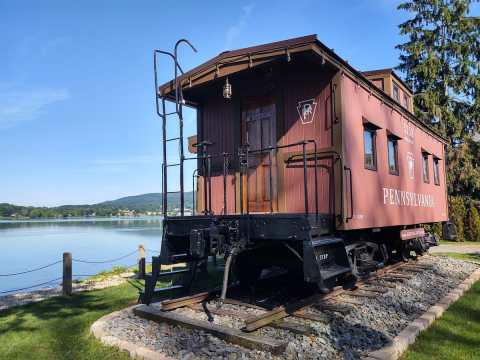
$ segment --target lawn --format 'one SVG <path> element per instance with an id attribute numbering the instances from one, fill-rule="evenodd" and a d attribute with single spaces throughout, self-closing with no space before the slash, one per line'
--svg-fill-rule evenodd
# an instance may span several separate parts
<path id="1" fill-rule="evenodd" d="M 89 328 L 93 322 L 104 315 L 137 302 L 138 291 L 128 284 L 118 286 L 96 291 L 79 293 L 69 297 L 56 297 L 44 301 L 10 309 L 0 312 L 0 359 L 33 359 L 37 360 L 72 359 L 129 359 L 129 356 L 111 347 L 104 346 L 98 341 L 89 335 Z"/>
<path id="2" fill-rule="evenodd" d="M 136 303 L 138 298 L 138 290 L 128 283 L 96 291 L 77 293 L 70 297 L 57 297 L 35 303 L 0 311 L 0 360 L 29 359 L 39 360 L 88 359 L 130 359 L 128 355 L 112 347 L 105 346 L 88 334 L 91 324 L 102 316 Z M 221 272 L 214 272 L 210 263 L 210 277 L 206 274 L 197 278 L 191 289 L 195 290 L 217 286 L 221 280 Z M 128 269 L 119 267 L 96 275 L 95 279 L 100 280 L 106 277 L 122 273 Z M 157 282 L 158 287 L 166 286 L 167 282 Z M 143 286 L 143 281 L 136 281 L 136 286 Z M 146 269 L 151 272 L 151 264 Z"/>
<path id="3" fill-rule="evenodd" d="M 58 297 L 0 312 L 0 359 L 33 359 L 37 360 L 74 359 L 129 359 L 128 355 L 111 347 L 105 346 L 89 335 L 89 328 L 94 321 L 106 314 L 135 303 L 138 295 L 137 290 L 128 284 L 105 289 L 75 294 L 71 297 Z M 450 307 L 448 311 L 427 330 L 420 335 L 416 342 L 402 358 L 402 360 L 447 359 L 480 359 L 480 282 L 477 282 L 467 294 Z M 480 256 L 469 254 L 453 254 L 454 257 L 480 261 Z"/>
<path id="4" fill-rule="evenodd" d="M 476 241 L 468 241 L 458 242 L 454 241 L 440 240 L 440 244 L 443 245 L 447 245 L 466 246 L 480 246 L 480 242 Z"/>
<path id="5" fill-rule="evenodd" d="M 414 344 L 401 359 L 406 360 L 442 359 L 449 360 L 456 359 L 467 360 L 480 359 L 480 282 L 477 282 L 466 294 L 449 308 L 439 320 L 435 321 L 433 325 L 419 336 Z"/>
<path id="6" fill-rule="evenodd" d="M 437 256 L 446 256 L 461 260 L 463 260 L 473 262 L 480 264 L 480 254 L 474 253 L 452 253 L 447 252 L 443 253 L 433 253 L 430 255 Z"/>

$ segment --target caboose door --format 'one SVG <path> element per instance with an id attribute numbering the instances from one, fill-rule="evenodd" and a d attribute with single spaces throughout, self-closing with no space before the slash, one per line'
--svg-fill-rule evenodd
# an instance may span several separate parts
<path id="1" fill-rule="evenodd" d="M 277 179 L 276 172 L 275 150 L 265 150 L 271 146 L 276 146 L 276 107 L 273 98 L 256 98 L 245 100 L 242 105 L 242 145 L 248 144 L 249 152 L 247 176 L 243 178 L 244 184 L 244 188 L 248 188 L 248 201 L 246 191 L 244 191 L 243 199 L 244 209 L 248 203 L 248 208 L 250 212 L 265 212 L 276 211 L 277 207 L 277 198 L 276 189 Z"/>

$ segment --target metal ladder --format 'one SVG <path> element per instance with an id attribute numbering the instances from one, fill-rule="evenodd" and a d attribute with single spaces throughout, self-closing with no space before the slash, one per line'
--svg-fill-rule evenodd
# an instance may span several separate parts
<path id="1" fill-rule="evenodd" d="M 184 150 L 184 138 L 183 129 L 184 125 L 183 116 L 183 106 L 185 102 L 183 96 L 182 86 L 179 82 L 178 75 L 178 70 L 183 75 L 183 71 L 178 61 L 178 48 L 181 43 L 187 44 L 194 52 L 198 52 L 193 45 L 186 39 L 181 39 L 176 42 L 173 53 L 161 50 L 154 50 L 154 70 L 156 113 L 162 120 L 162 149 L 163 153 L 162 170 L 162 210 L 164 218 L 167 216 L 168 202 L 168 194 L 180 193 L 180 215 L 184 217 L 184 163 L 185 159 Z M 174 63 L 175 111 L 169 112 L 166 111 L 166 101 L 165 96 L 159 94 L 157 66 L 157 54 L 163 54 L 171 57 Z M 171 167 L 180 167 L 179 175 L 180 189 L 176 191 L 168 191 L 168 169 Z M 167 143 L 178 140 L 179 150 L 179 161 L 171 164 L 167 163 Z M 178 137 L 167 138 L 167 118 L 173 115 L 178 116 L 179 133 Z M 160 106 L 160 98 L 161 100 L 161 109 Z"/>
<path id="2" fill-rule="evenodd" d="M 178 78 L 178 72 L 184 73 L 178 61 L 178 48 L 181 43 L 185 43 L 195 52 L 197 51 L 193 45 L 186 39 L 181 39 L 176 42 L 173 53 L 156 49 L 154 51 L 154 72 L 156 112 L 162 121 L 162 149 L 163 153 L 162 168 L 162 211 L 164 220 L 163 223 L 163 237 L 165 237 L 166 231 L 165 227 L 168 207 L 168 194 L 180 193 L 180 216 L 184 216 L 185 207 L 184 190 L 184 165 L 185 157 L 184 153 L 183 112 L 184 99 L 181 85 Z M 189 288 L 194 278 L 196 270 L 196 264 L 180 270 L 161 272 L 161 256 L 156 256 L 152 258 L 152 272 L 145 275 L 145 290 L 140 293 L 140 301 L 147 304 L 151 303 L 152 299 L 160 293 L 187 288 Z M 167 112 L 166 107 L 166 96 L 159 94 L 157 64 L 157 54 L 161 54 L 169 56 L 174 61 L 175 110 L 171 112 Z M 173 191 L 168 191 L 168 170 L 172 167 L 179 167 L 179 178 L 180 186 L 179 190 Z M 178 162 L 170 163 L 167 162 L 167 143 L 178 141 L 179 157 Z M 170 116 L 177 116 L 179 129 L 178 136 L 167 139 L 167 123 Z M 182 280 L 184 284 L 173 284 L 167 287 L 156 289 L 157 281 L 161 278 L 171 279 L 180 274 L 185 274 Z"/>

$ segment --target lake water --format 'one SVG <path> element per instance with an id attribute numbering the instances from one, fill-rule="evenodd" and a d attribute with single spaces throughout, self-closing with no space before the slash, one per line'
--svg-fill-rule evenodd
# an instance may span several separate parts
<path id="1" fill-rule="evenodd" d="M 74 259 L 98 261 L 114 259 L 135 251 L 135 253 L 125 258 L 112 263 L 100 264 L 73 262 L 73 270 L 74 278 L 80 278 L 106 270 L 110 269 L 115 265 L 130 266 L 136 264 L 138 244 L 143 244 L 146 249 L 146 260 L 151 262 L 151 256 L 159 252 L 161 240 L 161 217 L 140 217 L 138 218 L 96 218 L 57 220 L 19 221 L 0 221 L 0 274 L 15 273 L 49 264 L 62 259 L 63 252 L 71 252 Z M 62 277 L 62 262 L 42 270 L 27 274 L 5 277 L 0 275 L 0 292 L 8 290 L 21 288 Z M 61 280 L 53 281 L 52 285 L 58 285 Z"/>

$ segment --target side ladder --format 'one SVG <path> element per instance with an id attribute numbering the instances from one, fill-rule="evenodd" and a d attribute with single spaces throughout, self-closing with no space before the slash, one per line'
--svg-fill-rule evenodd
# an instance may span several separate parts
<path id="1" fill-rule="evenodd" d="M 175 44 L 174 53 L 160 50 L 154 50 L 154 67 L 155 101 L 157 115 L 162 119 L 162 150 L 163 154 L 162 165 L 162 213 L 165 220 L 167 218 L 168 202 L 168 194 L 180 193 L 180 216 L 184 216 L 185 209 L 184 186 L 184 163 L 185 159 L 184 148 L 184 137 L 183 106 L 185 102 L 183 98 L 182 87 L 179 81 L 178 75 L 184 73 L 178 61 L 178 48 L 181 43 L 187 44 L 195 53 L 197 49 L 186 39 L 181 39 Z M 187 265 L 185 269 L 170 271 L 161 271 L 162 264 L 161 260 L 163 256 L 152 257 L 152 272 L 145 275 L 145 290 L 139 294 L 141 303 L 150 304 L 153 298 L 163 293 L 175 290 L 189 289 L 194 277 L 196 270 L 196 266 Z M 167 113 L 166 104 L 166 95 L 159 93 L 157 65 L 157 54 L 167 55 L 173 60 L 174 66 L 174 87 L 175 98 L 173 102 L 175 103 L 175 110 Z M 180 185 L 178 190 L 172 191 L 168 191 L 168 170 L 172 167 L 179 167 L 179 179 Z M 179 129 L 178 136 L 167 138 L 167 124 L 169 116 L 177 116 Z M 179 157 L 178 162 L 168 163 L 167 150 L 167 143 L 178 141 L 178 151 Z M 163 278 L 168 279 L 169 277 L 172 281 L 172 286 L 156 289 L 158 280 Z M 176 281 L 179 276 L 182 280 L 180 284 L 173 284 L 174 278 Z M 166 231 L 162 231 L 162 242 Z"/>

